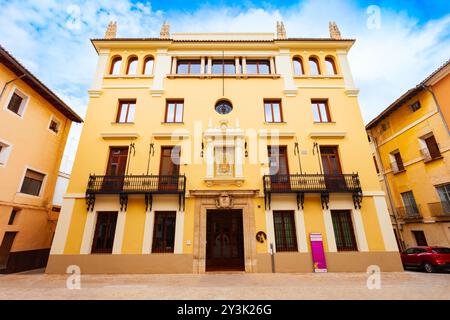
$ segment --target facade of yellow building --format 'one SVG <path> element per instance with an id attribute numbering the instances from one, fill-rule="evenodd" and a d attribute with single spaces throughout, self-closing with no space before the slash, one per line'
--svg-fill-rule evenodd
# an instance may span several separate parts
<path id="1" fill-rule="evenodd" d="M 0 273 L 15 272 L 45 266 L 49 253 L 58 215 L 52 208 L 52 200 L 60 163 L 72 121 L 81 122 L 81 118 L 25 68 L 6 50 L 0 47 L 0 195 Z"/>
<path id="2" fill-rule="evenodd" d="M 315 267 L 320 269 L 322 247 L 328 271 L 365 271 L 369 265 L 378 265 L 382 271 L 402 270 L 401 264 L 384 197 L 378 182 L 357 100 L 358 91 L 353 82 L 347 55 L 355 40 L 342 39 L 336 25 L 330 23 L 330 39 L 287 38 L 283 23 L 277 23 L 277 33 L 220 34 L 216 33 L 169 33 L 169 26 L 164 24 L 159 38 L 136 39 L 116 38 L 116 25 L 111 23 L 104 38 L 92 40 L 99 57 L 85 123 L 46 272 L 63 274 L 70 265 L 80 266 L 82 273 L 200 273 L 218 270 L 237 270 L 249 272 L 312 272 Z"/>
<path id="3" fill-rule="evenodd" d="M 439 68 L 417 86 L 409 90 L 398 99 L 366 126 L 372 145 L 374 159 L 377 163 L 379 179 L 383 189 L 389 194 L 389 204 L 393 225 L 399 244 L 402 248 L 419 245 L 450 246 L 450 140 L 449 131 L 450 99 L 448 94 L 450 90 L 450 60 L 443 65 Z"/>

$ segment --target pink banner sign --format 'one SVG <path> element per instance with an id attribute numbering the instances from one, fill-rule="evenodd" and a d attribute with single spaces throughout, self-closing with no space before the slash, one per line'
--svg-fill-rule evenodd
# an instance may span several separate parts
<path id="1" fill-rule="evenodd" d="M 324 252 L 322 234 L 320 233 L 310 233 L 310 239 L 311 247 L 314 272 L 327 272 L 327 268 L 325 256 Z"/>

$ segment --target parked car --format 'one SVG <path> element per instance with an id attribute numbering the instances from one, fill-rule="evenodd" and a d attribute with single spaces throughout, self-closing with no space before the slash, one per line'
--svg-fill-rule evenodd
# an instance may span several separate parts
<path id="1" fill-rule="evenodd" d="M 445 247 L 431 246 L 419 246 L 413 247 L 407 249 L 401 253 L 401 257 L 404 268 L 415 268 L 422 269 L 429 273 L 439 270 L 450 270 L 450 248 Z"/>

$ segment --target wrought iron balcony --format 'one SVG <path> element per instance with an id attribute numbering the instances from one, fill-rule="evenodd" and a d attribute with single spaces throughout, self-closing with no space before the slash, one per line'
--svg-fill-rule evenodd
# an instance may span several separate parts
<path id="1" fill-rule="evenodd" d="M 396 210 L 397 214 L 399 218 L 404 220 L 406 222 L 414 221 L 422 219 L 422 216 L 420 212 L 420 205 L 415 205 L 417 206 L 413 206 L 397 207 Z"/>
<path id="2" fill-rule="evenodd" d="M 86 195 L 88 210 L 93 210 L 95 202 L 95 195 L 112 195 L 116 194 L 120 196 L 121 210 L 127 207 L 128 195 L 145 195 L 146 207 L 151 209 L 152 197 L 155 194 L 175 194 L 179 195 L 180 208 L 184 203 L 184 199 L 186 187 L 186 177 L 183 175 L 167 176 L 169 175 L 135 175 L 113 176 L 106 176 L 90 175 L 86 191 Z"/>
<path id="3" fill-rule="evenodd" d="M 273 193 L 296 193 L 298 205 L 303 207 L 304 195 L 306 193 L 321 193 L 322 206 L 328 208 L 329 193 L 352 193 L 355 206 L 360 208 L 362 197 L 362 190 L 358 174 L 343 174 L 335 175 L 313 174 L 291 174 L 289 175 L 265 175 L 263 178 L 264 188 L 264 192 L 266 196 L 266 206 L 268 200 L 270 208 L 270 195 Z"/>
<path id="4" fill-rule="evenodd" d="M 448 201 L 444 201 L 442 202 L 428 203 L 428 205 L 431 215 L 434 217 L 450 218 L 450 202 Z"/>

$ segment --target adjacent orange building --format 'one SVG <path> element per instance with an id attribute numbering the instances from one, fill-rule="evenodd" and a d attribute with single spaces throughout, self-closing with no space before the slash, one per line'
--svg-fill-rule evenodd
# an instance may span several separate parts
<path id="1" fill-rule="evenodd" d="M 0 214 L 0 273 L 7 273 L 42 267 L 46 264 L 58 216 L 58 208 L 51 206 L 61 160 L 72 121 L 82 122 L 81 118 L 68 106 L 23 66 L 8 52 L 0 46 Z"/>

